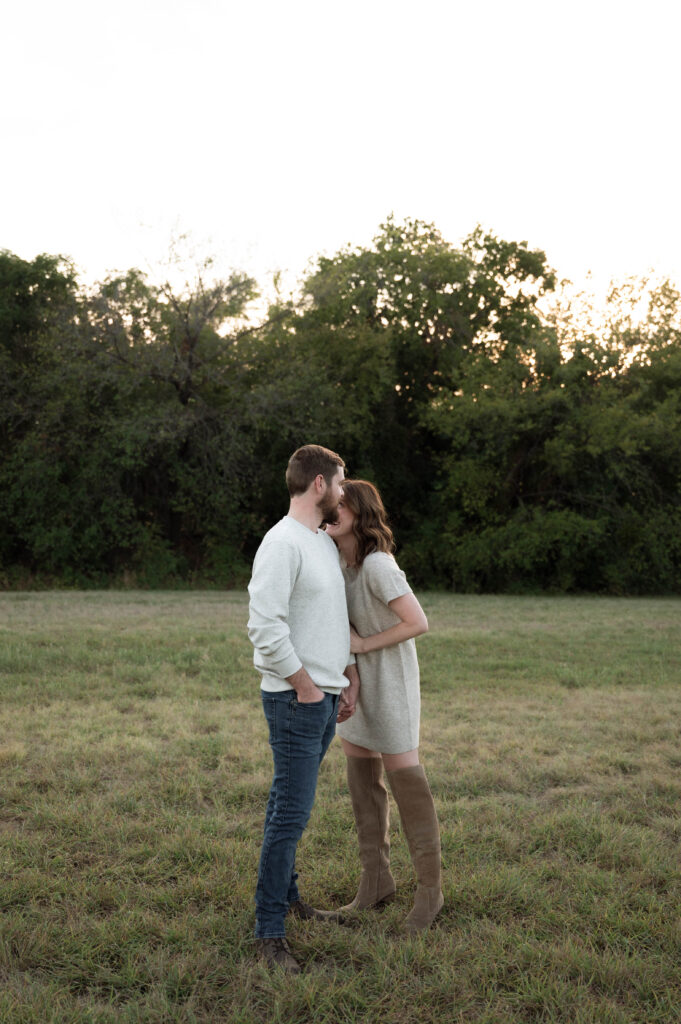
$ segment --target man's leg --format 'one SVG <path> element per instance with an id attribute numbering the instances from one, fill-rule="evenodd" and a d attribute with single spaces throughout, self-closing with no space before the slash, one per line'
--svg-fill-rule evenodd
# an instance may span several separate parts
<path id="1" fill-rule="evenodd" d="M 326 693 L 322 701 L 310 704 L 299 703 L 293 690 L 279 693 L 262 692 L 263 704 L 268 723 L 274 762 L 274 778 L 268 804 L 256 895 L 256 938 L 281 937 L 285 935 L 284 921 L 289 903 L 298 900 L 295 870 L 295 853 L 298 842 L 308 821 L 314 800 L 319 766 L 334 733 L 337 699 Z"/>
<path id="2" fill-rule="evenodd" d="M 333 696 L 331 704 L 331 708 L 324 733 L 322 737 L 319 759 L 319 765 L 320 765 L 335 735 L 338 706 L 338 696 Z M 287 899 L 289 904 L 299 903 L 300 897 L 297 885 L 298 874 L 295 869 L 295 860 Z"/>
<path id="3" fill-rule="evenodd" d="M 298 875 L 294 864 L 293 870 L 289 887 L 288 901 L 291 912 L 304 919 L 312 917 L 328 920 L 333 918 L 332 914 L 315 910 L 301 901 L 297 885 Z M 334 696 L 331 715 L 328 720 L 326 729 L 322 739 L 319 760 L 320 765 L 333 739 L 335 732 L 338 704 L 338 698 Z"/>
<path id="4" fill-rule="evenodd" d="M 266 809 L 263 833 L 263 837 L 267 835 L 270 818 L 277 802 L 277 794 L 278 788 L 275 784 L 274 778 L 273 780 Z M 296 871 L 294 862 L 287 898 L 287 902 L 290 903 L 299 898 L 296 884 L 298 876 Z"/>

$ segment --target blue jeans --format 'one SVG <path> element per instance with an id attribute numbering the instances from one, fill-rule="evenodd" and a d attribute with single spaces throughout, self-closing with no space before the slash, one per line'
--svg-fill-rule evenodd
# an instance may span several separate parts
<path id="1" fill-rule="evenodd" d="M 314 801 L 319 767 L 335 733 L 338 695 L 325 694 L 321 701 L 307 704 L 299 703 L 293 690 L 280 692 L 261 691 L 264 711 L 269 727 L 269 741 L 273 752 L 274 776 L 267 806 L 255 901 L 256 905 L 255 936 L 259 938 L 282 937 L 286 934 L 284 923 L 289 904 L 299 899 L 295 866 L 296 848 L 309 819 Z"/>

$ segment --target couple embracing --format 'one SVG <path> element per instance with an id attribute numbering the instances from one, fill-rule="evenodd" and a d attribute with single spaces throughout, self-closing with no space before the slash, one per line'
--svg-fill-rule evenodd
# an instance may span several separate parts
<path id="1" fill-rule="evenodd" d="M 430 925 L 442 907 L 439 827 L 430 789 L 419 759 L 419 673 L 414 638 L 428 630 L 426 617 L 392 554 L 394 543 L 380 495 L 371 482 L 345 480 L 343 459 L 319 445 L 305 445 L 292 455 L 285 475 L 291 501 L 288 514 L 266 534 L 256 554 L 250 585 L 249 636 L 254 647 L 254 664 L 262 676 L 261 693 L 274 763 L 274 775 L 267 806 L 256 893 L 256 938 L 260 956 L 267 966 L 296 974 L 301 970 L 285 939 L 285 916 L 341 921 L 354 911 L 380 906 L 392 898 L 396 888 L 389 861 L 389 800 L 384 771 L 397 804 L 417 878 L 416 901 L 405 923 L 407 932 L 419 932 Z M 348 785 L 357 830 L 361 873 L 358 892 L 351 903 L 337 911 L 319 911 L 302 900 L 297 886 L 296 849 L 313 807 L 319 766 L 337 730 L 346 756 Z"/>

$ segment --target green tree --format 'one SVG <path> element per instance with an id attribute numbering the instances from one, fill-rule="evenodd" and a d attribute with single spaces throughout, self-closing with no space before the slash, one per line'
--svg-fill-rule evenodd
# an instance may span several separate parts
<path id="1" fill-rule="evenodd" d="M 234 333 L 241 329 L 244 311 L 254 292 L 254 283 L 242 274 L 207 282 L 205 265 L 187 288 L 153 287 L 137 270 L 109 280 L 79 300 L 68 323 L 43 321 L 42 347 L 48 355 L 33 375 L 30 389 L 20 386 L 22 407 L 30 401 L 37 411 L 8 447 L 2 467 L 2 512 L 5 525 L 4 563 L 20 560 L 30 571 L 60 575 L 66 579 L 99 579 L 132 569 L 141 580 L 158 581 L 198 569 L 211 562 L 224 574 L 237 558 L 241 540 L 238 517 L 249 466 L 238 432 L 240 391 Z"/>
<path id="2" fill-rule="evenodd" d="M 110 278 L 85 293 L 69 263 L 55 256 L 28 261 L 0 252 L 0 567 L 11 582 L 13 567 L 71 582 L 116 580 L 126 573 L 150 584 L 195 577 L 225 583 L 244 576 L 261 535 L 287 508 L 283 471 L 292 449 L 312 440 L 341 451 L 352 474 L 372 477 L 384 494 L 401 545 L 400 560 L 415 583 L 469 590 L 587 590 L 619 593 L 678 592 L 681 587 L 681 296 L 669 282 L 626 281 L 611 290 L 605 311 L 562 297 L 545 307 L 556 281 L 542 253 L 477 230 L 457 248 L 447 243 L 432 225 L 390 218 L 369 245 L 319 259 L 297 296 L 275 301 L 263 323 L 249 315 L 256 285 L 246 274 L 219 275 L 207 260 L 191 275 L 154 284 L 136 269 Z"/>
<path id="3" fill-rule="evenodd" d="M 29 262 L 5 250 L 0 254 L 0 566 L 23 561 L 28 555 L 26 540 L 13 518 L 12 509 L 19 506 L 22 500 L 14 486 L 21 463 L 20 449 L 32 437 L 46 441 L 44 408 L 50 397 L 42 383 L 61 366 L 63 359 L 63 342 L 73 331 L 77 322 L 78 294 L 76 275 L 70 262 L 58 256 L 40 255 Z M 25 521 L 40 519 L 34 492 L 30 491 L 22 497 L 25 505 L 20 517 Z"/>
<path id="4" fill-rule="evenodd" d="M 429 534 L 431 547 L 438 540 L 434 509 L 439 484 L 440 460 L 446 440 L 428 412 L 441 394 L 459 390 L 471 363 L 499 360 L 507 348 L 519 353 L 541 323 L 536 302 L 555 286 L 543 253 L 530 251 L 525 244 L 503 242 L 478 229 L 458 249 L 446 242 L 434 226 L 410 219 L 401 224 L 389 218 L 368 248 L 346 248 L 332 258 L 323 258 L 303 284 L 306 303 L 300 318 L 313 329 L 324 327 L 345 337 L 371 333 L 385 353 L 384 360 L 394 376 L 363 429 L 370 440 L 361 462 L 381 486 L 403 542 L 410 546 L 415 538 Z M 433 570 L 431 553 L 420 566 L 425 547 L 419 541 L 414 552 L 412 571 L 429 576 Z"/>
<path id="5" fill-rule="evenodd" d="M 238 338 L 247 328 L 246 309 L 256 294 L 255 281 L 237 272 L 224 279 L 212 277 L 212 261 L 205 261 L 182 288 L 166 283 L 154 287 L 137 271 L 106 281 L 89 302 L 89 322 L 97 345 L 93 350 L 98 376 L 114 373 L 126 406 L 111 425 L 111 437 L 125 456 L 126 486 L 145 529 L 145 541 L 136 554 L 137 563 L 154 563 L 183 572 L 213 569 L 224 574 L 238 559 L 243 540 L 243 517 L 248 511 L 248 480 L 251 470 L 250 449 L 243 429 L 244 394 Z"/>
<path id="6" fill-rule="evenodd" d="M 454 394 L 443 390 L 427 413 L 433 429 L 439 429 L 448 444 L 440 462 L 444 484 L 436 517 L 442 525 L 441 550 L 446 583 L 468 590 L 546 589 L 627 592 L 678 591 L 680 579 L 681 419 L 678 395 L 680 336 L 673 324 L 681 309 L 677 296 L 667 285 L 651 297 L 648 319 L 635 326 L 620 305 L 602 331 L 590 333 L 569 317 L 554 318 L 514 353 L 507 348 L 504 359 L 476 361 L 468 367 L 464 386 Z"/>
<path id="7" fill-rule="evenodd" d="M 62 257 L 42 254 L 29 262 L 3 249 L 0 253 L 0 446 L 6 455 L 15 438 L 28 429 L 38 411 L 32 397 L 32 382 L 42 366 L 57 358 L 56 347 L 58 338 L 73 320 L 76 306 L 77 285 L 74 267 Z"/>

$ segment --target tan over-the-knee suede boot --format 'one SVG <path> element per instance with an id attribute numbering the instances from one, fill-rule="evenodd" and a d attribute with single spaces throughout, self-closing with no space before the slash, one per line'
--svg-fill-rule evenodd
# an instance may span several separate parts
<path id="1" fill-rule="evenodd" d="M 381 757 L 366 758 L 349 756 L 347 760 L 347 777 L 358 838 L 361 874 L 358 892 L 351 903 L 341 909 L 341 913 L 380 905 L 390 900 L 397 889 L 389 866 L 389 796 L 383 780 L 383 766 Z"/>
<path id="2" fill-rule="evenodd" d="M 423 766 L 418 765 L 394 770 L 387 773 L 391 789 L 396 801 L 417 878 L 417 887 L 414 906 L 404 924 L 408 931 L 415 932 L 425 929 L 432 923 L 444 904 L 441 888 L 441 854 L 439 826 L 432 796 Z"/>

